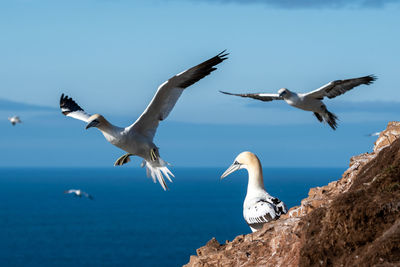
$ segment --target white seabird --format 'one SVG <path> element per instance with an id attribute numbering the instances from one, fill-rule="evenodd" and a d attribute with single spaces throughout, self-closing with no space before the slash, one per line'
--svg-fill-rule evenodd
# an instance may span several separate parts
<path id="1" fill-rule="evenodd" d="M 225 94 L 252 98 L 264 101 L 283 100 L 288 104 L 294 107 L 307 111 L 312 111 L 319 121 L 328 123 L 330 127 L 334 130 L 337 128 L 337 116 L 334 114 L 328 111 L 325 105 L 322 101 L 324 97 L 333 98 L 342 94 L 362 84 L 368 85 L 375 81 L 376 77 L 372 75 L 363 77 L 343 80 L 332 81 L 325 85 L 313 91 L 306 93 L 299 93 L 293 92 L 285 88 L 278 89 L 278 94 L 264 93 L 254 93 L 238 94 L 220 91 L 220 92 Z"/>
<path id="2" fill-rule="evenodd" d="M 150 103 L 138 119 L 131 125 L 127 127 L 118 127 L 113 125 L 109 122 L 100 114 L 89 115 L 71 98 L 62 94 L 60 101 L 60 107 L 63 114 L 70 117 L 81 120 L 87 123 L 86 129 L 93 127 L 98 128 L 103 134 L 106 139 L 112 144 L 127 152 L 116 161 L 113 166 L 122 165 L 130 161 L 129 157 L 134 155 L 143 158 L 142 167 L 146 167 L 147 176 L 152 178 L 155 183 L 158 180 L 165 191 L 167 188 L 163 175 L 172 183 L 170 176 L 174 176 L 167 167 L 167 163 L 160 157 L 158 147 L 152 142 L 160 121 L 164 120 L 170 113 L 184 89 L 195 83 L 217 69 L 215 66 L 227 59 L 227 55 L 224 50 L 216 56 L 198 65 L 180 73 L 174 76 L 159 86 L 157 91 Z"/>
<path id="3" fill-rule="evenodd" d="M 84 197 L 91 199 L 91 200 L 95 199 L 89 194 L 79 189 L 70 189 L 65 191 L 64 190 L 64 194 L 73 194 L 78 197 L 79 197 L 86 196 Z"/>
<path id="4" fill-rule="evenodd" d="M 8 117 L 8 119 L 11 123 L 14 127 L 17 123 L 22 123 L 22 122 L 19 117 L 20 116 L 11 116 L 13 117 Z"/>
<path id="5" fill-rule="evenodd" d="M 222 179 L 239 169 L 247 169 L 248 173 L 248 182 L 247 193 L 244 201 L 243 210 L 243 215 L 245 220 L 253 232 L 254 232 L 262 228 L 264 224 L 272 220 L 276 220 L 283 214 L 287 214 L 287 208 L 285 204 L 277 198 L 273 197 L 267 193 L 264 187 L 263 176 L 261 164 L 258 158 L 255 154 L 246 151 L 239 154 L 234 161 L 234 163 L 222 174 L 221 179 Z"/>
<path id="6" fill-rule="evenodd" d="M 376 133 L 371 133 L 366 136 L 368 136 L 372 137 L 373 136 L 379 136 L 381 132 L 374 132 Z"/>

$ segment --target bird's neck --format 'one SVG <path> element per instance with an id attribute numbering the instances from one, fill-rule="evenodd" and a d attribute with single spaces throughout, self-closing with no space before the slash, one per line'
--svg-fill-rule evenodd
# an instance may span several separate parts
<path id="1" fill-rule="evenodd" d="M 257 191 L 262 190 L 264 190 L 263 175 L 261 166 L 259 162 L 256 162 L 247 167 L 248 173 L 248 181 L 247 194 Z"/>
<path id="2" fill-rule="evenodd" d="M 284 99 L 291 99 L 298 98 L 298 97 L 297 93 L 289 91 L 287 91 L 286 96 L 285 94 Z"/>
<path id="3" fill-rule="evenodd" d="M 103 134 L 107 140 L 111 142 L 111 139 L 113 139 L 120 135 L 123 130 L 123 128 L 116 126 L 104 119 L 100 127 L 99 125 L 98 128 Z"/>

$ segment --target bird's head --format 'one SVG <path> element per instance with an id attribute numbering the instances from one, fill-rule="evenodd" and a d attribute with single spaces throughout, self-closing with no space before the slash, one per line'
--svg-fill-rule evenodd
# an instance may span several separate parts
<path id="1" fill-rule="evenodd" d="M 99 114 L 94 114 L 89 118 L 88 123 L 86 127 L 86 129 L 88 129 L 94 127 L 100 128 L 101 127 L 105 124 L 107 123 L 107 122 L 103 116 Z"/>
<path id="2" fill-rule="evenodd" d="M 286 88 L 282 88 L 278 90 L 279 97 L 285 98 L 285 96 L 289 95 L 290 91 Z"/>
<path id="3" fill-rule="evenodd" d="M 226 177 L 232 173 L 240 169 L 247 169 L 249 165 L 250 166 L 253 166 L 257 164 L 261 164 L 257 156 L 251 152 L 246 151 L 241 153 L 235 158 L 235 159 L 232 165 L 222 174 L 221 179 L 225 178 Z"/>

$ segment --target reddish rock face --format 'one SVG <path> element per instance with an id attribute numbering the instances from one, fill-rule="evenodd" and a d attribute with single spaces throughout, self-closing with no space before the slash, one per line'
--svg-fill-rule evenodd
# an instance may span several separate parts
<path id="1" fill-rule="evenodd" d="M 374 148 L 373 147 L 374 152 L 379 151 L 383 148 L 393 143 L 400 135 L 400 122 L 394 121 L 393 122 L 389 122 L 389 123 L 385 131 L 382 131 L 379 136 L 375 143 Z"/>
<path id="2" fill-rule="evenodd" d="M 197 249 L 197 256 L 191 256 L 189 262 L 186 266 L 320 266 L 400 266 L 400 142 L 397 138 L 400 134 L 400 122 L 390 122 L 386 130 L 381 132 L 375 144 L 373 152 L 359 155 L 351 158 L 349 169 L 345 171 L 341 179 L 325 186 L 310 189 L 308 198 L 302 200 L 301 205 L 290 209 L 288 213 L 277 220 L 264 225 L 263 229 L 251 234 L 238 236 L 232 241 L 225 244 L 220 244 L 213 238 L 204 247 Z"/>

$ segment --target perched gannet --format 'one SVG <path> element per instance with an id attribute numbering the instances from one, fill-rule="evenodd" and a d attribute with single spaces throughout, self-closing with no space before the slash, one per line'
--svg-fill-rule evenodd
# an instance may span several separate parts
<path id="1" fill-rule="evenodd" d="M 64 191 L 64 194 L 73 194 L 78 197 L 80 197 L 84 196 L 92 200 L 93 200 L 93 196 L 92 196 L 85 192 L 80 190 L 81 189 L 72 189 Z"/>
<path id="2" fill-rule="evenodd" d="M 8 119 L 11 123 L 14 127 L 17 123 L 22 123 L 22 122 L 19 117 L 20 116 L 11 116 L 13 117 L 8 117 Z"/>
<path id="3" fill-rule="evenodd" d="M 278 94 L 262 93 L 235 94 L 221 91 L 221 93 L 232 95 L 257 99 L 262 101 L 283 100 L 290 105 L 297 108 L 307 111 L 312 111 L 319 121 L 328 123 L 330 127 L 334 130 L 337 128 L 337 116 L 334 114 L 328 111 L 325 105 L 322 101 L 324 97 L 333 98 L 342 94 L 362 84 L 368 85 L 375 81 L 376 77 L 372 75 L 363 77 L 343 80 L 332 81 L 325 85 L 315 90 L 308 93 L 299 93 L 293 92 L 285 88 L 281 88 L 278 92 Z"/>
<path id="4" fill-rule="evenodd" d="M 287 214 L 287 209 L 285 204 L 277 198 L 273 197 L 267 193 L 264 187 L 263 176 L 261 164 L 258 158 L 255 154 L 246 151 L 239 154 L 234 161 L 234 163 L 222 174 L 221 179 L 222 179 L 239 169 L 247 169 L 248 173 L 248 182 L 247 193 L 244 201 L 243 210 L 243 215 L 245 220 L 253 232 L 261 229 L 264 224 L 272 220 L 276 220 L 283 214 Z"/>
<path id="5" fill-rule="evenodd" d="M 109 122 L 100 114 L 89 115 L 71 98 L 62 94 L 60 101 L 60 107 L 63 114 L 70 117 L 84 121 L 87 123 L 86 129 L 93 127 L 98 128 L 109 142 L 128 153 L 116 160 L 114 166 L 122 165 L 130 161 L 129 157 L 135 155 L 143 158 L 142 167 L 146 167 L 147 176 L 152 178 L 155 183 L 158 180 L 165 191 L 167 187 L 163 174 L 171 183 L 172 181 L 169 175 L 174 176 L 167 167 L 167 163 L 160 157 L 158 147 L 152 142 L 160 121 L 164 120 L 170 113 L 184 89 L 195 83 L 217 69 L 215 66 L 227 59 L 227 55 L 224 50 L 216 56 L 198 65 L 180 73 L 174 76 L 159 86 L 155 95 L 145 110 L 137 120 L 131 125 L 125 128 L 114 126 Z"/>

